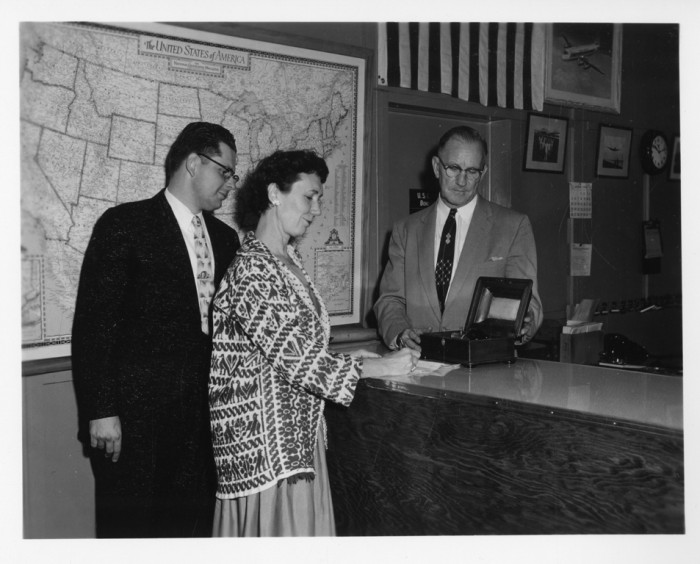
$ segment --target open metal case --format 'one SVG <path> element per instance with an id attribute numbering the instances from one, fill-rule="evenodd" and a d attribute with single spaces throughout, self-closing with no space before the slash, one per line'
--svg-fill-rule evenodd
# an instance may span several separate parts
<path id="1" fill-rule="evenodd" d="M 528 307 L 532 291 L 532 280 L 526 279 L 480 277 L 477 281 L 467 319 L 463 330 L 428 333 L 421 334 L 421 358 L 448 363 L 458 363 L 471 367 L 478 364 L 494 362 L 515 362 L 515 342 L 521 329 Z"/>

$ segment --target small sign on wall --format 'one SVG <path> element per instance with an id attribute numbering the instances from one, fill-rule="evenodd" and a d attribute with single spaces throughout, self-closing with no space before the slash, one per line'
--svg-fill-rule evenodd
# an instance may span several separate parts
<path id="1" fill-rule="evenodd" d="M 590 276 L 591 272 L 592 244 L 588 243 L 575 243 L 571 245 L 571 252 L 570 275 L 573 276 Z"/>
<path id="2" fill-rule="evenodd" d="M 438 190 L 409 189 L 409 213 L 413 213 L 425 209 L 435 202 L 438 196 Z"/>

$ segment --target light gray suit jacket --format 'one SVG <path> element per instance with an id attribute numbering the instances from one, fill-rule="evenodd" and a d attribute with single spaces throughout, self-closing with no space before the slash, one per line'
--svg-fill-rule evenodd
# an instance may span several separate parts
<path id="1" fill-rule="evenodd" d="M 409 327 L 426 331 L 461 330 L 465 324 L 477 279 L 483 276 L 533 279 L 533 290 L 529 308 L 532 321 L 527 335 L 531 338 L 542 323 L 542 308 L 537 285 L 537 261 L 535 243 L 530 221 L 526 215 L 493 203 L 477 196 L 478 200 L 454 276 L 447 295 L 444 313 L 441 317 L 435 282 L 435 261 L 434 240 L 437 211 L 437 204 L 398 221 L 393 228 L 389 249 L 389 258 L 380 285 L 380 296 L 374 308 L 378 321 L 380 334 L 386 344 L 391 346 L 400 332 Z"/>

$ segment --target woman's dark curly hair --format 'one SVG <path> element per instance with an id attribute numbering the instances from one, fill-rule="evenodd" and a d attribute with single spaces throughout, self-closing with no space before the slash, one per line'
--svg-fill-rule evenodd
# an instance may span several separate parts
<path id="1" fill-rule="evenodd" d="M 247 175 L 241 187 L 237 192 L 234 219 L 239 228 L 245 231 L 256 229 L 260 216 L 272 205 L 269 199 L 267 189 L 271 183 L 275 183 L 281 192 L 289 192 L 292 185 L 298 180 L 301 173 L 316 174 L 323 184 L 326 181 L 329 171 L 324 159 L 311 150 L 294 150 L 290 151 L 277 151 L 261 160 L 252 172 Z"/>

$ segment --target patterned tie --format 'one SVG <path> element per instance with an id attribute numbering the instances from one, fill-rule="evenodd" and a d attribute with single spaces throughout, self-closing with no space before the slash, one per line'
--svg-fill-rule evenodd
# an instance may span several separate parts
<path id="1" fill-rule="evenodd" d="M 192 220 L 194 228 L 194 234 L 195 252 L 197 260 L 197 282 L 198 298 L 201 317 L 201 324 L 202 332 L 209 334 L 208 320 L 209 316 L 209 306 L 215 289 L 213 268 L 211 254 L 206 239 L 201 221 L 198 216 L 194 216 Z"/>
<path id="2" fill-rule="evenodd" d="M 451 278 L 454 254 L 456 231 L 456 218 L 455 220 L 456 209 L 452 208 L 445 222 L 441 238 L 435 275 L 437 292 L 440 305 L 440 312 L 444 313 L 445 302 Z"/>

